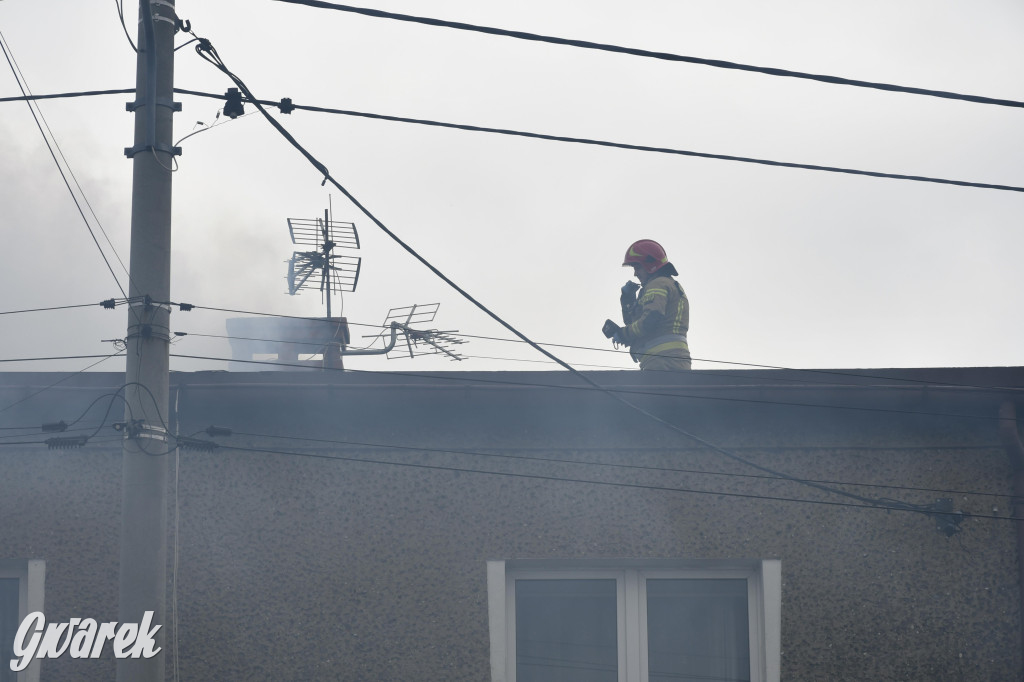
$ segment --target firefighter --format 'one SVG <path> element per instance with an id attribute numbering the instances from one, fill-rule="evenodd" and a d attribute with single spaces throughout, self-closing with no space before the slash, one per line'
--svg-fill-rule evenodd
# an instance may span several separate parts
<path id="1" fill-rule="evenodd" d="M 691 362 L 686 336 L 689 320 L 689 304 L 683 288 L 673 277 L 678 275 L 676 268 L 670 263 L 664 249 L 656 241 L 644 239 L 633 243 L 626 252 L 623 267 L 632 267 L 639 285 L 631 280 L 622 287 L 620 300 L 625 327 L 617 327 L 611 338 L 615 344 L 627 346 L 634 361 L 639 362 L 641 370 L 690 370 Z"/>

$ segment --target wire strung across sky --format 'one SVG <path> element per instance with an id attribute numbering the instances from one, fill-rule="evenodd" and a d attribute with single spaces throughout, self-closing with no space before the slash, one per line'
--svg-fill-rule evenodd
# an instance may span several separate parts
<path id="1" fill-rule="evenodd" d="M 130 280 L 130 275 L 121 260 L 98 218 L 93 210 L 51 131 L 48 137 L 49 127 L 40 111 L 29 99 L 28 85 L 18 67 L 13 55 L 1 32 L 0 35 L 0 46 L 11 69 L 20 90 L 25 98 L 33 118 L 70 195 L 93 241 L 116 284 L 121 291 L 123 296 L 127 295 L 97 238 L 68 177 L 70 175 L 100 230 L 122 268 Z M 58 160 L 58 153 L 64 165 Z"/>
<path id="2" fill-rule="evenodd" d="M 28 94 L 20 96 L 4 97 L 0 99 L 0 103 L 20 101 L 35 101 L 51 99 L 73 98 L 121 94 L 135 94 L 136 88 L 129 88 L 127 89 L 115 89 L 84 91 L 49 94 L 48 95 Z"/>
<path id="3" fill-rule="evenodd" d="M 526 40 L 630 55 L 661 60 L 694 64 L 726 69 L 759 73 L 773 76 L 812 80 L 824 83 L 920 95 L 985 104 L 1011 107 L 1024 108 L 1024 102 L 1019 101 L 852 79 L 834 76 L 752 65 L 721 60 L 701 58 L 670 53 L 551 36 L 397 13 L 326 2 L 319 0 L 275 0 L 285 3 L 358 14 L 368 16 Z"/>
<path id="4" fill-rule="evenodd" d="M 914 175 L 791 162 L 663 147 L 625 143 L 603 140 L 480 126 L 406 117 L 291 103 L 289 107 L 296 110 L 413 124 L 441 128 L 494 134 L 652 153 L 665 154 L 777 167 L 880 178 L 1016 192 L 1024 192 L 1024 186 L 1006 185 Z M 53 98 L 130 93 L 134 90 L 104 90 L 87 92 L 18 97 L 0 98 L 0 102 Z M 180 88 L 174 88 L 175 93 L 220 100 L 224 100 L 224 95 Z M 281 101 L 259 100 L 260 105 L 281 107 Z M 256 104 L 257 100 L 248 97 L 245 103 Z"/>
<path id="5" fill-rule="evenodd" d="M 102 306 L 102 302 L 97 303 L 77 304 L 58 306 L 45 307 L 29 309 L 24 309 L 4 311 L 0 311 L 0 315 L 20 314 L 24 313 L 41 312 L 91 307 Z"/>
<path id="6" fill-rule="evenodd" d="M 473 132 L 479 132 L 544 140 L 673 155 L 824 172 L 969 187 L 1005 191 L 1024 192 L 1024 187 L 1018 186 L 956 180 L 924 176 L 900 174 L 775 160 L 625 143 L 587 138 L 554 135 L 508 129 L 496 128 L 412 118 L 290 103 L 289 107 L 299 110 L 429 126 Z M 223 95 L 174 88 L 176 93 L 197 96 L 224 99 Z M 281 101 L 259 100 L 260 105 L 281 107 Z M 255 100 L 251 98 L 246 102 L 256 104 Z"/>
<path id="7" fill-rule="evenodd" d="M 281 135 L 293 145 L 324 177 L 323 185 L 329 181 L 390 238 L 471 303 L 533 348 L 575 375 L 594 388 L 622 403 L 631 409 L 708 448 L 735 461 L 768 474 L 793 481 L 832 494 L 856 500 L 862 504 L 856 506 L 896 508 L 931 515 L 934 511 L 929 507 L 898 501 L 871 498 L 828 486 L 799 479 L 749 461 L 685 430 L 628 401 L 614 391 L 606 389 L 533 341 L 481 303 L 430 263 L 401 239 L 378 219 L 335 179 L 331 175 L 327 168 L 311 154 L 282 126 L 266 110 L 262 102 L 255 97 L 242 80 L 229 70 L 208 40 L 200 39 L 196 49 L 199 55 L 227 75 Z"/>
<path id="8" fill-rule="evenodd" d="M 913 384 L 929 387 L 951 387 L 1014 393 L 1024 392 L 1024 388 L 1011 386 L 998 386 L 962 383 L 945 380 L 939 381 L 852 371 L 786 367 L 738 361 L 703 358 L 693 358 L 694 362 L 700 362 L 724 365 L 853 379 L 868 379 Z M 285 319 L 292 319 L 323 322 L 323 318 L 285 314 L 166 301 L 154 302 L 179 307 L 182 311 L 202 310 Z M 107 309 L 146 297 L 135 297 L 135 299 L 109 299 L 102 302 L 5 311 L 0 311 L 0 315 L 53 311 L 100 306 Z M 263 341 L 311 347 L 322 347 L 318 343 L 189 332 L 174 332 L 175 337 L 196 337 Z M 627 356 L 629 351 L 609 348 L 546 342 L 537 342 L 540 346 L 616 354 L 620 356 Z M 522 339 L 471 334 L 457 331 L 446 331 L 450 335 L 464 338 L 523 344 Z M 771 379 L 778 381 L 832 386 L 837 385 L 864 385 L 859 383 L 828 383 L 791 377 L 777 376 Z M 42 361 L 66 359 L 67 356 L 0 359 L 0 362 Z M 550 363 L 550 360 L 530 360 L 522 358 L 468 356 L 494 360 Z M 367 323 L 348 320 L 347 325 L 381 329 L 387 328 L 379 323 Z M 621 367 L 583 364 L 588 366 L 612 369 L 625 369 Z M 704 369 L 701 374 L 707 376 L 721 375 Z M 263 364 L 281 364 L 269 361 L 249 361 Z M 239 360 L 223 358 L 227 362 L 243 362 Z M 202 358 L 213 360 L 217 358 Z"/>
<path id="9" fill-rule="evenodd" d="M 851 371 L 794 368 L 737 361 L 702 358 L 692 358 L 696 362 L 703 362 L 799 373 L 818 374 L 855 379 L 872 379 L 917 384 L 925 386 L 938 386 L 1012 392 L 1024 392 L 1024 388 L 993 386 L 944 381 L 940 382 L 908 377 L 899 377 Z M 202 310 L 286 319 L 294 319 L 310 321 L 323 321 L 323 318 L 290 315 L 240 309 L 168 301 L 163 303 L 173 306 L 178 306 L 183 310 Z M 629 351 L 580 345 L 537 342 L 540 346 L 610 353 L 625 356 Z M 469 334 L 456 331 L 446 331 L 450 335 L 470 339 L 477 339 L 522 344 L 522 339 Z M 379 323 L 365 323 L 346 320 L 348 326 L 358 326 L 386 330 L 387 326 Z M 199 334 L 183 333 L 184 336 L 217 336 Z M 272 339 L 271 341 L 283 343 L 297 343 Z M 245 338 L 224 335 L 223 338 Z M 787 381 L 799 381 L 801 380 L 781 378 Z"/>
<path id="10" fill-rule="evenodd" d="M 898 508 L 928 514 L 933 513 L 930 508 L 903 502 L 870 498 L 822 485 L 804 481 L 746 460 L 691 433 L 626 400 L 615 392 L 606 389 L 536 343 L 477 300 L 419 254 L 379 220 L 333 177 L 324 165 L 311 154 L 282 126 L 275 120 L 239 78 L 228 69 L 208 40 L 198 39 L 197 53 L 228 76 L 259 110 L 264 116 L 324 177 L 324 184 L 329 181 L 388 236 L 411 255 L 470 302 L 533 348 L 572 373 L 584 382 L 601 391 L 635 411 L 691 439 L 728 458 L 759 470 L 816 488 L 824 492 L 843 496 L 874 507 L 894 505 Z M 959 184 L 951 180 L 950 184 Z"/>
<path id="11" fill-rule="evenodd" d="M 0 409 L 0 414 L 39 395 L 76 376 L 110 359 L 124 354 L 123 350 L 118 352 L 108 355 L 88 365 L 79 371 L 70 373 L 53 383 L 25 396 L 20 399 L 1 408 Z"/>
<path id="12" fill-rule="evenodd" d="M 393 241 L 435 275 L 481 311 L 540 353 L 561 366 L 583 382 L 600 391 L 634 411 L 728 458 L 769 474 L 793 479 L 789 475 L 749 461 L 698 436 L 628 401 L 620 395 L 608 390 L 529 338 L 461 287 L 403 240 L 380 220 L 350 192 L 330 174 L 329 170 L 290 134 L 262 105 L 243 81 L 227 67 L 209 40 L 201 38 L 195 50 L 199 56 L 214 66 L 230 79 L 247 98 L 252 101 L 270 124 L 323 175 L 323 184 L 329 182 L 336 188 L 362 213 Z M 870 505 L 889 504 L 890 501 L 878 500 L 835 488 L 803 481 L 803 485 Z M 932 510 L 927 507 L 898 501 L 892 503 L 931 516 Z"/>
<path id="13" fill-rule="evenodd" d="M 913 384 L 929 387 L 964 388 L 1011 393 L 1023 393 L 1024 387 L 1005 387 L 882 375 L 859 372 L 813 369 L 799 369 L 734 361 L 693 358 L 694 361 L 797 373 L 804 373 L 851 379 L 871 379 Z M 322 342 L 299 341 L 175 331 L 173 335 L 180 338 L 193 337 L 253 341 L 306 347 L 305 355 L 319 355 L 326 344 Z M 816 386 L 864 386 L 862 382 L 848 383 L 783 376 L 773 376 L 772 381 L 806 384 Z M 610 353 L 623 357 L 630 355 L 628 350 L 539 342 L 541 346 Z M 483 359 L 510 362 L 520 362 L 552 364 L 552 360 L 466 355 L 466 359 Z M 502 342 L 523 343 L 516 339 L 466 334 L 450 330 L 444 334 L 471 339 L 482 339 Z M 633 367 L 601 365 L 582 363 L 572 363 L 578 366 L 617 370 L 629 370 Z M 346 321 L 350 325 L 386 329 L 383 325 Z M 702 370 L 700 376 L 736 376 L 710 370 Z M 297 318 L 321 322 L 323 318 Z M 673 370 L 644 370 L 648 372 L 670 372 Z M 196 309 L 211 309 L 196 305 Z M 281 316 L 293 320 L 292 316 Z"/>

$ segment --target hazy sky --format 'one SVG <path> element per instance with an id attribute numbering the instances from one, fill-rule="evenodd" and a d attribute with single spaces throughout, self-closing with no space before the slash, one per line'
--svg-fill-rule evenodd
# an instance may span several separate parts
<path id="1" fill-rule="evenodd" d="M 630 272 L 619 266 L 626 247 L 639 237 L 659 240 L 677 266 L 692 305 L 690 341 L 694 358 L 798 368 L 1022 365 L 1024 293 L 1019 263 L 1024 249 L 1024 194 L 798 170 L 509 137 L 298 111 L 278 118 L 369 210 L 456 282 L 534 340 L 611 350 L 599 327 L 618 312 L 618 290 Z M 310 105 L 686 150 L 1024 187 L 1024 110 L 853 88 L 522 41 L 258 0 L 179 0 L 176 9 L 260 98 Z M 366 1 L 365 7 L 679 54 L 1024 101 L 1024 5 L 1009 0 L 923 1 L 558 1 Z M 324 314 L 318 293 L 287 296 L 285 262 L 292 252 L 285 219 L 322 216 L 332 188 L 257 114 L 217 126 L 185 141 L 175 177 L 172 299 L 207 306 L 299 315 Z M 120 295 L 72 202 L 24 102 L 0 103 L 0 310 L 89 303 Z M 135 60 L 111 0 L 2 0 L 0 27 L 34 94 L 134 87 Z M 126 265 L 129 247 L 132 123 L 126 95 L 44 101 L 40 106 L 89 202 Z M 334 190 L 334 218 L 357 223 L 364 266 L 358 290 L 344 297 L 344 314 L 353 322 L 380 323 L 392 306 L 441 302 L 436 327 L 485 336 L 510 336 L 394 244 Z M 81 310 L 0 316 L 0 358 L 111 353 L 110 339 L 125 335 L 126 311 Z M 522 345 L 474 340 L 460 348 L 469 360 L 354 358 L 347 365 L 361 370 L 544 369 L 543 358 Z M 189 334 L 171 352 L 228 358 L 228 341 L 194 334 L 225 335 L 225 314 L 200 310 L 172 315 L 172 328 Z M 187 47 L 176 53 L 176 86 L 220 94 L 233 84 Z M 221 102 L 179 94 L 184 110 L 175 117 L 175 139 L 214 121 Z M 555 348 L 571 364 L 633 367 L 622 353 Z M 79 370 L 88 360 L 3 364 L 3 370 Z M 7 63 L 0 62 L 0 97 L 20 95 Z M 172 370 L 223 369 L 226 363 L 172 359 Z M 128 0 L 125 18 L 134 39 L 138 8 Z M 97 231 L 122 282 L 127 278 Z M 124 368 L 116 359 L 96 369 Z"/>

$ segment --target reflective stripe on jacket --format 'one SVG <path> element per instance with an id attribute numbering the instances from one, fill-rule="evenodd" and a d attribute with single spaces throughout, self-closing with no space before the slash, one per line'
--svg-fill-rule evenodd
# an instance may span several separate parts
<path id="1" fill-rule="evenodd" d="M 659 276 L 650 280 L 640 289 L 636 303 L 622 306 L 623 320 L 627 325 L 624 330 L 624 339 L 630 347 L 635 359 L 643 364 L 643 356 L 663 355 L 689 359 L 689 352 L 686 336 L 689 320 L 689 307 L 688 300 L 680 284 L 670 276 Z"/>

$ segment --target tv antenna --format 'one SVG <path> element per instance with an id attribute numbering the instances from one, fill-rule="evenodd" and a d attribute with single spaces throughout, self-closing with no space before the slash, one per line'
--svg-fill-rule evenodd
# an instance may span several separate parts
<path id="1" fill-rule="evenodd" d="M 354 292 L 358 282 L 361 261 L 360 257 L 333 253 L 336 247 L 359 249 L 358 235 L 354 223 L 331 220 L 329 209 L 325 209 L 323 219 L 288 219 L 289 230 L 293 244 L 301 246 L 312 246 L 315 250 L 295 251 L 288 262 L 288 274 L 289 294 L 295 295 L 303 289 L 319 289 L 326 302 L 327 318 L 331 319 L 331 293 Z"/>
<path id="2" fill-rule="evenodd" d="M 442 331 L 435 329 L 414 329 L 409 325 L 433 322 L 439 308 L 439 302 L 430 304 L 418 304 L 390 309 L 382 326 L 402 331 L 405 337 L 407 353 L 410 358 L 422 355 L 446 355 L 450 360 L 460 361 L 466 358 L 450 348 L 452 346 L 464 344 L 465 340 L 452 336 L 457 330 Z M 388 358 L 392 357 L 389 351 Z"/>

